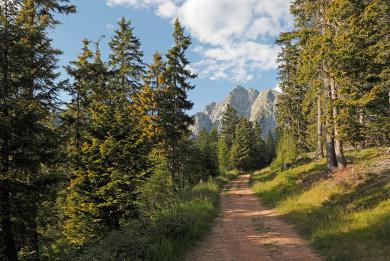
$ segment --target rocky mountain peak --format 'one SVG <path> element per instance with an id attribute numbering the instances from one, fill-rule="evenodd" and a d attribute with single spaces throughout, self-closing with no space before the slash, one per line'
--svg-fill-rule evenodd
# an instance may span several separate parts
<path id="1" fill-rule="evenodd" d="M 206 106 L 203 112 L 198 113 L 194 116 L 195 122 L 191 129 L 196 136 L 202 129 L 210 130 L 215 127 L 220 129 L 220 123 L 228 105 L 234 108 L 237 112 L 239 116 L 247 118 L 254 122 L 258 121 L 261 125 L 263 129 L 263 134 L 268 134 L 269 130 L 273 131 L 276 125 L 275 122 L 276 100 L 279 93 L 273 90 L 267 90 L 260 92 L 253 88 L 247 89 L 241 86 L 237 86 L 220 102 L 214 102 Z"/>

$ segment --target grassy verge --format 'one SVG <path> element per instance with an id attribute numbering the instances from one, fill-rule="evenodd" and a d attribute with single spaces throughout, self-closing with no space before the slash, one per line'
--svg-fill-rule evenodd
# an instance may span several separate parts
<path id="1" fill-rule="evenodd" d="M 370 148 L 362 151 L 348 153 L 347 155 L 350 166 L 347 170 L 329 175 L 327 174 L 324 160 L 317 160 L 282 171 L 268 168 L 252 174 L 252 188 L 268 207 L 273 207 L 289 222 L 295 225 L 297 229 L 322 256 L 328 260 L 390 260 L 390 156 L 384 148 Z"/>
<path id="2" fill-rule="evenodd" d="M 121 230 L 112 232 L 103 239 L 95 242 L 91 242 L 90 246 L 83 249 L 82 254 L 72 258 L 79 260 L 156 260 L 163 261 L 180 260 L 187 249 L 193 245 L 198 240 L 209 230 L 214 220 L 218 213 L 219 192 L 223 185 L 238 176 L 239 172 L 231 172 L 205 182 L 201 182 L 190 190 L 184 193 L 176 200 L 156 213 L 152 217 L 141 220 L 134 220 L 123 226 Z"/>

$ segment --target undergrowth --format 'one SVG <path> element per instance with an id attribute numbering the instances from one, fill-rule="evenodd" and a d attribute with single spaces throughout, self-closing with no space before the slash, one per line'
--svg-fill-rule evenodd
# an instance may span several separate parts
<path id="1" fill-rule="evenodd" d="M 185 252 L 190 247 L 209 230 L 218 212 L 219 191 L 224 184 L 238 176 L 239 173 L 233 171 L 209 180 L 205 182 L 201 182 L 168 203 L 163 205 L 149 216 L 144 218 L 129 221 L 118 231 L 111 232 L 102 239 L 92 242 L 69 257 L 73 260 L 100 260 L 104 261 L 117 260 L 159 260 L 163 261 L 180 260 Z"/>

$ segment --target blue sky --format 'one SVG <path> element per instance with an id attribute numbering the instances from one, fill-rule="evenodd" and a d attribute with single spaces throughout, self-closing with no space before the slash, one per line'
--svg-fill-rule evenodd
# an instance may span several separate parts
<path id="1" fill-rule="evenodd" d="M 101 41 L 101 50 L 106 57 L 108 53 L 107 44 L 119 18 L 123 16 L 132 21 L 136 35 L 141 39 L 145 62 L 150 62 L 153 52 L 158 51 L 164 53 L 172 46 L 172 31 L 171 24 L 174 18 L 178 17 L 192 37 L 193 43 L 188 53 L 191 62 L 191 68 L 200 75 L 194 82 L 196 88 L 188 94 L 194 104 L 194 108 L 191 113 L 203 110 L 204 106 L 214 101 L 220 101 L 236 84 L 261 90 L 273 88 L 277 85 L 276 57 L 279 50 L 274 44 L 275 39 L 280 31 L 287 30 L 291 25 L 291 18 L 288 13 L 289 0 L 71 0 L 77 7 L 77 14 L 59 17 L 62 23 L 51 34 L 55 46 L 65 53 L 60 57 L 60 65 L 64 66 L 79 53 L 81 46 L 81 41 L 84 37 L 96 42 L 102 35 L 106 36 Z"/>

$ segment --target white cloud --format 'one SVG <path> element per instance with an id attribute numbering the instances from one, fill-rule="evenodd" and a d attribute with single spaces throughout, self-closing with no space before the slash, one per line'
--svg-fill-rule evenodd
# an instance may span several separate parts
<path id="1" fill-rule="evenodd" d="M 285 30 L 293 24 L 289 11 L 290 0 L 106 0 L 109 6 L 122 5 L 138 8 L 151 8 L 158 16 L 168 19 L 178 17 L 194 38 L 200 42 L 203 46 L 196 46 L 193 50 L 201 56 L 201 61 L 195 62 L 194 67 L 201 77 L 208 77 L 212 79 L 230 79 L 241 82 L 248 81 L 256 77 L 259 71 L 264 71 L 276 68 L 276 60 L 279 49 L 273 45 L 273 41 L 280 31 Z"/>
<path id="2" fill-rule="evenodd" d="M 273 91 L 274 90 L 280 93 L 283 93 L 282 89 L 280 87 L 279 83 L 274 87 Z"/>
<path id="3" fill-rule="evenodd" d="M 279 48 L 274 46 L 258 43 L 251 41 L 245 41 L 221 46 L 206 48 L 198 47 L 194 49 L 202 58 L 202 61 L 194 63 L 194 68 L 200 72 L 200 76 L 206 77 L 208 76 L 212 79 L 229 79 L 234 80 L 237 82 L 244 82 L 249 81 L 256 77 L 260 71 L 276 68 L 276 60 L 275 58 L 279 52 Z"/>
<path id="4" fill-rule="evenodd" d="M 159 4 L 157 9 L 156 11 L 157 15 L 161 16 L 162 17 L 168 18 L 176 16 L 178 11 L 178 7 L 173 2 L 169 1 L 165 1 L 164 3 Z"/>
<path id="5" fill-rule="evenodd" d="M 106 25 L 106 29 L 110 31 L 111 31 L 115 30 L 115 26 L 109 23 L 109 24 Z"/>

